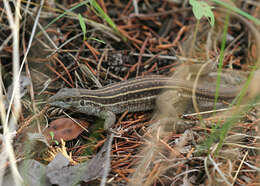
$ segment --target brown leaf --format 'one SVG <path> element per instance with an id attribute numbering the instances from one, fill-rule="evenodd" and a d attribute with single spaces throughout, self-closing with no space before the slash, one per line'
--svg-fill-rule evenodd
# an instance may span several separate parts
<path id="1" fill-rule="evenodd" d="M 49 126 L 43 133 L 49 142 L 56 140 L 60 142 L 61 138 L 62 139 L 65 141 L 68 141 L 77 138 L 84 130 L 82 127 L 86 128 L 89 125 L 88 122 L 76 119 L 64 118 L 59 118 L 59 119 L 52 121 L 49 125 Z M 51 133 L 52 131 L 54 135 L 53 138 L 52 140 Z"/>
<path id="2" fill-rule="evenodd" d="M 52 184 L 57 185 L 68 186 L 75 185 L 75 183 L 84 182 L 88 182 L 96 179 L 102 177 L 106 170 L 104 168 L 107 161 L 110 165 L 110 159 L 107 159 L 106 154 L 110 147 L 111 149 L 111 145 L 113 138 L 114 137 L 109 134 L 106 141 L 98 153 L 91 159 L 83 163 L 78 164 L 73 166 L 69 166 L 63 156 L 63 158 L 59 155 L 61 157 L 55 157 L 55 158 L 47 167 L 46 174 Z M 110 169 L 110 166 L 109 166 L 107 171 L 111 170 Z M 87 185 L 91 185 L 89 184 L 84 184 Z M 96 185 L 98 184 L 93 184 Z"/>

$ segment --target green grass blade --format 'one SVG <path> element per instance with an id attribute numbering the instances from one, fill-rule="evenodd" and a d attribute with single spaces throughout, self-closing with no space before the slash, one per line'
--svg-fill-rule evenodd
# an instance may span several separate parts
<path id="1" fill-rule="evenodd" d="M 85 22 L 82 16 L 80 15 L 82 14 L 78 14 L 78 17 L 79 21 L 83 34 L 83 39 L 85 42 L 86 38 L 86 27 Z"/>
<path id="2" fill-rule="evenodd" d="M 86 1 L 84 1 L 71 8 L 67 11 L 66 11 L 54 19 L 48 24 L 44 27 L 45 30 L 51 25 L 57 21 L 61 18 L 63 17 L 70 12 L 71 12 L 77 8 L 88 3 L 90 1 L 88 0 Z"/>
<path id="3" fill-rule="evenodd" d="M 243 11 L 236 7 L 234 7 L 229 4 L 219 0 L 211 0 L 212 2 L 216 2 L 215 3 L 220 5 L 239 14 L 249 19 L 250 20 L 252 20 L 255 24 L 260 25 L 260 20 Z"/>
<path id="4" fill-rule="evenodd" d="M 90 0 L 90 3 L 92 7 L 96 10 L 96 14 L 101 17 L 104 21 L 106 21 L 115 32 L 118 35 L 124 40 L 122 41 L 127 41 L 127 39 L 121 34 L 117 28 L 116 24 L 113 21 L 103 10 L 95 0 Z"/>
<path id="5" fill-rule="evenodd" d="M 227 34 L 229 22 L 229 15 L 226 15 L 226 17 L 224 27 L 224 31 L 223 33 L 221 45 L 220 58 L 218 66 L 217 74 L 216 87 L 216 91 L 214 105 L 214 110 L 216 110 L 217 101 L 218 99 L 220 86 L 221 80 L 221 76 L 223 64 L 224 58 L 224 50 L 225 50 Z"/>

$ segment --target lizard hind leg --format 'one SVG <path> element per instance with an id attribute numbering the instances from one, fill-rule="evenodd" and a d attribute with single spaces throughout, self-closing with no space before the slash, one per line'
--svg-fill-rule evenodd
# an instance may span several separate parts
<path id="1" fill-rule="evenodd" d="M 180 96 L 180 92 L 177 90 L 168 90 L 160 94 L 157 98 L 156 103 L 158 110 L 158 112 L 156 116 L 156 119 L 160 121 L 160 125 L 162 125 L 165 131 L 178 131 L 176 124 L 180 120 L 179 115 L 183 113 L 186 109 L 187 105 L 187 99 Z"/>

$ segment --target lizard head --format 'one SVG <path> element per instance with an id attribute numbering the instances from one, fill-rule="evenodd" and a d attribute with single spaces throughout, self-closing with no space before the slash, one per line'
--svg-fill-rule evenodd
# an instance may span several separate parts
<path id="1" fill-rule="evenodd" d="M 79 97 L 79 91 L 76 91 L 79 89 L 71 88 L 62 88 L 53 96 L 48 99 L 47 102 L 49 105 L 65 109 L 70 109 L 74 107 L 77 102 L 75 99 L 75 98 Z"/>
<path id="2" fill-rule="evenodd" d="M 73 111 L 76 112 L 84 113 L 90 115 L 94 115 L 98 116 L 100 111 L 100 107 L 96 107 L 92 101 L 90 100 L 84 100 L 82 94 L 84 94 L 87 98 L 87 95 L 91 92 L 87 92 L 89 91 L 85 89 L 71 88 L 64 88 L 60 90 L 54 95 L 55 96 L 50 97 L 47 101 L 48 104 L 52 106 L 57 107 L 64 109 L 68 109 Z"/>

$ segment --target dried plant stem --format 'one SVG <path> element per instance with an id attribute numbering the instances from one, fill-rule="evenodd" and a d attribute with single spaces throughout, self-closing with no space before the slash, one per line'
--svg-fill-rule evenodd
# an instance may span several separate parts
<path id="1" fill-rule="evenodd" d="M 11 98 L 9 107 L 5 117 L 3 121 L 3 134 L 2 138 L 3 142 L 1 155 L 4 155 L 5 160 L 9 159 L 9 162 L 11 169 L 15 185 L 22 185 L 23 181 L 18 171 L 14 151 L 12 145 L 12 140 L 14 136 L 15 130 L 17 125 L 17 121 L 19 117 L 21 110 L 20 94 L 19 81 L 19 71 L 20 67 L 19 60 L 19 25 L 20 13 L 20 9 L 21 1 L 17 0 L 15 6 L 15 16 L 13 17 L 9 4 L 6 0 L 3 0 L 7 16 L 10 26 L 12 32 L 13 40 L 13 57 L 12 55 L 13 63 L 13 82 L 14 86 L 13 93 Z M 1 169 L 1 173 L 0 184 L 2 183 L 2 177 L 4 173 L 4 169 L 6 161 L 2 161 L 0 165 Z M 12 117 L 9 119 L 11 111 L 11 107 L 13 101 Z"/>

